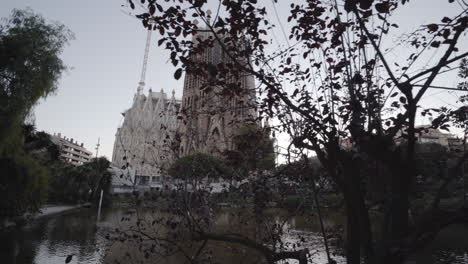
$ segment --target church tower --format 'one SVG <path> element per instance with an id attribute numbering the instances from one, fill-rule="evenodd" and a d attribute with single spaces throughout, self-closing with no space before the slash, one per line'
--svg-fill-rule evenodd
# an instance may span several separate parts
<path id="1" fill-rule="evenodd" d="M 185 76 L 178 133 L 180 137 L 180 155 L 182 156 L 199 152 L 220 156 L 226 151 L 235 149 L 233 139 L 238 129 L 248 122 L 254 122 L 256 115 L 256 106 L 254 76 L 245 73 L 235 76 L 229 73 L 224 74 L 218 73 L 215 78 L 198 73 L 188 68 Z M 190 60 L 202 65 L 207 69 L 224 65 L 232 61 L 218 42 L 214 41 L 212 46 L 196 53 L 191 55 Z M 195 44 L 214 37 L 211 31 L 201 29 L 192 37 Z M 217 78 L 223 78 L 223 85 L 218 85 Z M 233 90 L 226 87 L 237 87 Z"/>

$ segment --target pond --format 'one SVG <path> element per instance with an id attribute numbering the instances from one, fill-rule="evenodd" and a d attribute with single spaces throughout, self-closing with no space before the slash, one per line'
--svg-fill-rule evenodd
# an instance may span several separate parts
<path id="1" fill-rule="evenodd" d="M 31 264 L 63 264 L 68 255 L 74 255 L 70 263 L 100 264 L 105 263 L 136 263 L 144 259 L 133 246 L 125 243 L 111 243 L 105 237 L 109 230 L 121 224 L 120 220 L 125 211 L 116 209 L 104 211 L 99 222 L 94 209 L 83 209 L 36 221 L 24 227 L 0 233 L 0 263 Z M 454 226 L 443 231 L 434 242 L 417 255 L 412 258 L 416 263 L 468 263 L 468 226 Z M 312 222 L 304 217 L 292 217 L 287 224 L 287 231 L 283 236 L 283 241 L 287 242 L 291 247 L 302 238 L 306 241 L 305 246 L 311 250 L 313 263 L 327 263 L 317 221 Z M 258 263 L 262 259 L 257 254 L 246 249 L 220 243 L 215 243 L 209 247 L 213 252 L 213 257 L 221 263 Z M 232 225 L 233 215 L 228 212 L 222 212 L 216 215 L 216 225 L 224 226 Z M 183 263 L 183 257 L 175 255 L 171 257 L 161 257 L 151 258 L 149 263 Z M 337 216 L 325 218 L 326 227 L 342 223 L 343 219 Z M 344 258 L 340 255 L 340 251 L 332 246 L 332 252 L 337 263 L 344 263 Z"/>

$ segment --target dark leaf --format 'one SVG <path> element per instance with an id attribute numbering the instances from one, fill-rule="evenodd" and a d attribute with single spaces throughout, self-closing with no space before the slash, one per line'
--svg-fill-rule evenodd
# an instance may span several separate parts
<path id="1" fill-rule="evenodd" d="M 427 26 L 427 27 L 429 31 L 430 32 L 434 32 L 438 30 L 438 25 L 436 24 L 430 24 L 428 25 Z"/>
<path id="2" fill-rule="evenodd" d="M 181 32 L 181 28 L 179 27 L 177 27 L 174 32 L 174 34 L 177 38 L 179 36 Z"/>
<path id="3" fill-rule="evenodd" d="M 371 8 L 372 4 L 373 4 L 374 0 L 360 0 L 359 3 L 361 9 L 367 9 Z"/>
<path id="4" fill-rule="evenodd" d="M 353 78 L 352 80 L 354 84 L 361 84 L 365 82 L 365 81 L 361 75 L 362 74 L 356 73 Z"/>
<path id="5" fill-rule="evenodd" d="M 344 9 L 348 12 L 350 12 L 356 8 L 356 0 L 346 0 L 344 5 Z"/>
<path id="6" fill-rule="evenodd" d="M 440 42 L 438 41 L 433 41 L 430 46 L 433 47 L 438 48 L 440 46 Z"/>
<path id="7" fill-rule="evenodd" d="M 179 70 L 178 68 L 174 74 L 174 78 L 177 80 L 179 80 L 182 74 L 182 70 L 180 67 Z"/>
<path id="8" fill-rule="evenodd" d="M 448 23 L 452 21 L 453 20 L 447 17 L 444 17 L 441 21 L 444 23 Z"/>
<path id="9" fill-rule="evenodd" d="M 152 16 L 155 12 L 156 10 L 156 8 L 154 4 L 150 4 L 152 5 L 149 5 L 149 12 Z"/>
<path id="10" fill-rule="evenodd" d="M 66 258 L 65 263 L 69 263 L 72 259 L 73 255 L 68 255 Z"/>
<path id="11" fill-rule="evenodd" d="M 162 6 L 156 3 L 156 6 L 159 12 L 163 12 L 163 10 Z"/>
<path id="12" fill-rule="evenodd" d="M 380 13 L 389 13 L 390 9 L 390 7 L 389 2 L 383 2 L 381 3 L 377 3 L 375 6 L 376 10 Z"/>
<path id="13" fill-rule="evenodd" d="M 444 29 L 442 34 L 445 39 L 447 39 L 450 35 L 450 29 Z"/>
<path id="14" fill-rule="evenodd" d="M 166 39 L 162 38 L 158 40 L 158 46 L 161 46 L 162 44 L 165 40 Z"/>

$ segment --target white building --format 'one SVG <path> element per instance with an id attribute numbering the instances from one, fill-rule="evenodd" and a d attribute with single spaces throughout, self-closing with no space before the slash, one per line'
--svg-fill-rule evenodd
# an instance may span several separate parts
<path id="1" fill-rule="evenodd" d="M 170 164 L 173 161 L 175 153 L 172 145 L 177 125 L 177 117 L 180 101 L 176 100 L 173 91 L 170 100 L 164 91 L 156 92 L 149 91 L 147 96 L 142 93 L 140 87 L 134 97 L 132 107 L 124 112 L 124 120 L 122 126 L 117 129 L 114 145 L 112 163 L 119 168 L 130 168 L 135 171 L 136 178 L 135 179 L 137 185 L 151 185 L 161 182 L 161 177 L 163 172 Z"/>
<path id="2" fill-rule="evenodd" d="M 175 155 L 173 143 L 177 126 L 177 117 L 180 106 L 180 100 L 176 100 L 173 91 L 170 99 L 162 89 L 160 92 L 153 92 L 149 89 L 148 95 L 144 95 L 143 91 L 145 84 L 145 77 L 151 39 L 151 30 L 148 30 L 145 50 L 140 81 L 131 107 L 123 113 L 124 119 L 121 127 L 117 129 L 114 145 L 112 161 L 112 165 L 122 170 L 131 170 L 134 176 L 133 183 L 136 186 L 158 186 L 162 180 L 162 176 L 167 168 L 173 160 Z"/>
<path id="3" fill-rule="evenodd" d="M 111 193 L 130 193 L 136 190 L 135 179 L 135 172 L 133 169 L 129 168 L 123 169 L 112 166 L 107 170 L 110 172 L 112 178 L 111 179 Z"/>
<path id="4" fill-rule="evenodd" d="M 74 165 L 81 165 L 88 162 L 92 159 L 92 152 L 88 151 L 83 145 L 83 143 L 80 144 L 72 138 L 66 138 L 64 135 L 63 138 L 60 132 L 56 136 L 55 134 L 50 137 L 52 141 L 59 147 L 60 151 L 60 158 L 65 161 Z"/>
<path id="5" fill-rule="evenodd" d="M 417 139 L 418 143 L 434 143 L 439 144 L 448 148 L 456 148 L 461 146 L 463 142 L 463 140 L 459 138 L 458 139 L 456 135 L 449 133 L 445 133 L 438 129 L 431 128 L 430 126 L 418 126 L 417 129 L 422 129 L 421 133 L 417 134 Z"/>

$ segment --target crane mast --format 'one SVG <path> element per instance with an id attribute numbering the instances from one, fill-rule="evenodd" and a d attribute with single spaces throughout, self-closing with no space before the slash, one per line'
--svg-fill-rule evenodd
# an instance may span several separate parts
<path id="1" fill-rule="evenodd" d="M 137 92 L 139 94 L 141 94 L 143 89 L 145 85 L 146 72 L 150 46 L 151 42 L 151 34 L 152 30 L 148 30 L 147 34 L 146 43 L 143 61 L 141 74 Z"/>

